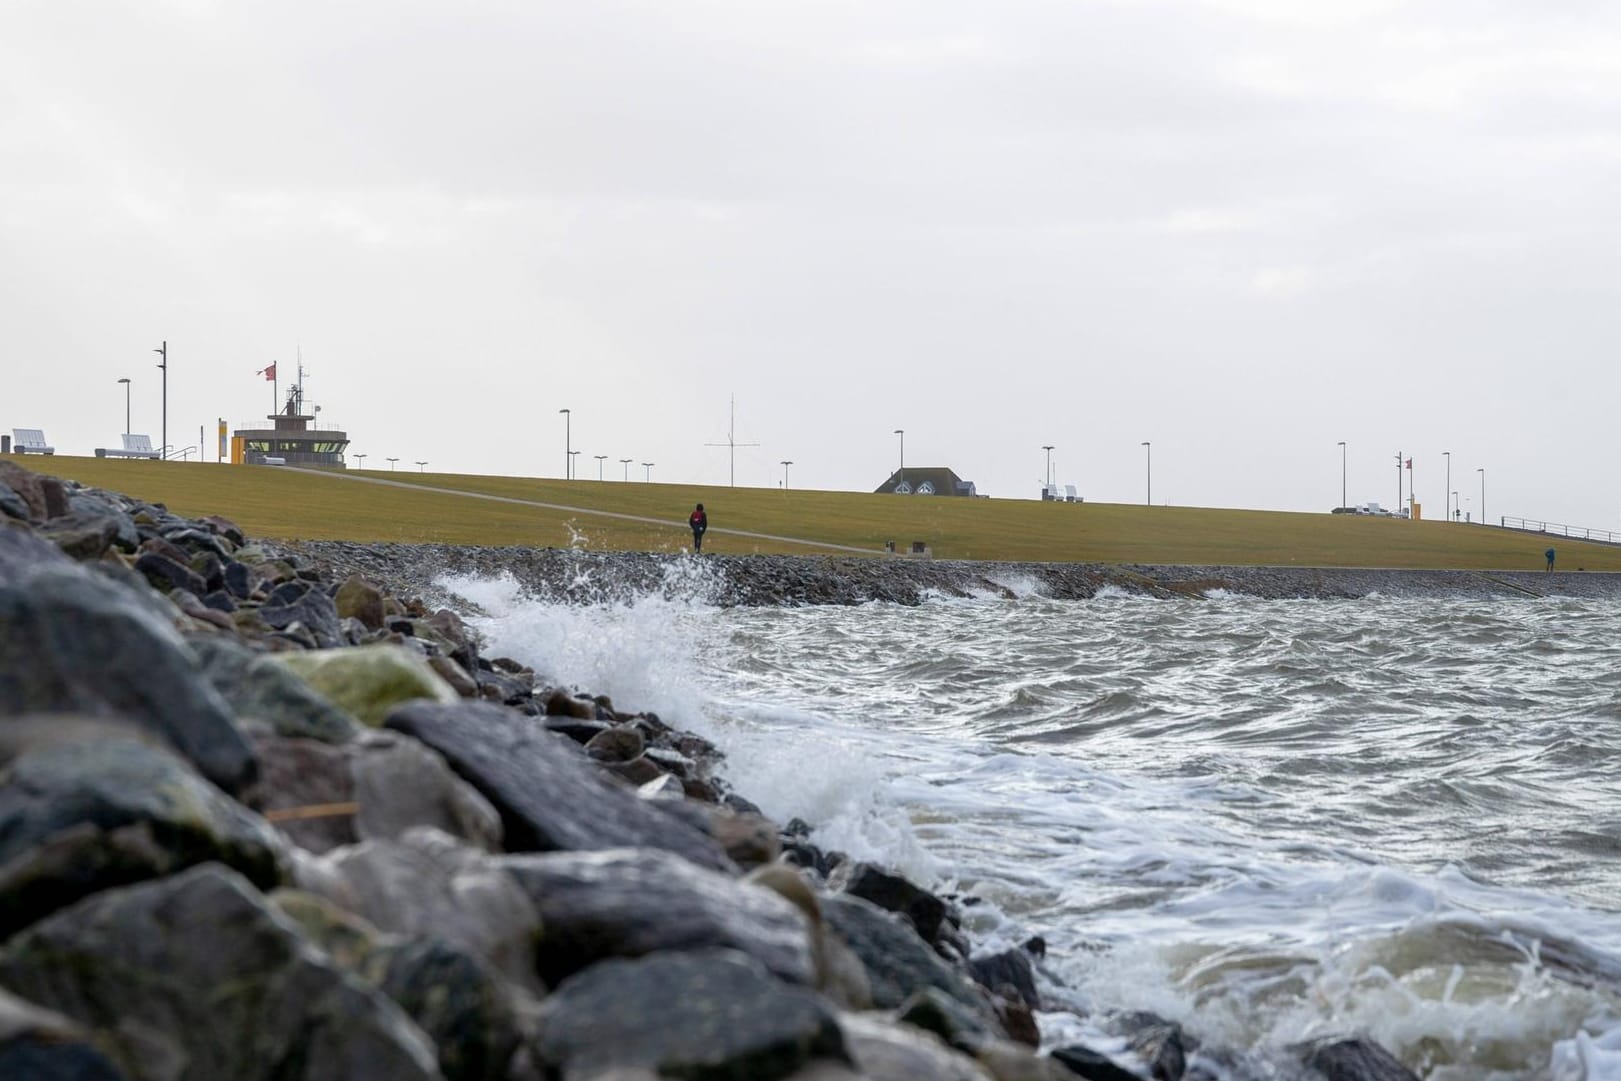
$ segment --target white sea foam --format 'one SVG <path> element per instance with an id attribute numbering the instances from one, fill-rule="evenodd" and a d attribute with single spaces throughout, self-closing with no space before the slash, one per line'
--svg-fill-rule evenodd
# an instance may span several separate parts
<path id="1" fill-rule="evenodd" d="M 1154 601 L 1106 586 L 1101 605 L 977 599 L 942 605 L 777 610 L 718 610 L 698 569 L 636 600 L 575 606 L 535 602 L 509 581 L 453 583 L 491 615 L 478 623 L 493 645 L 544 672 L 707 734 L 728 752 L 728 777 L 776 818 L 804 817 L 825 846 L 895 865 L 916 879 L 977 895 L 969 924 L 992 947 L 1040 932 L 1050 940 L 1048 993 L 1102 1019 L 1111 1010 L 1154 1010 L 1219 1045 L 1269 1049 L 1316 1035 L 1364 1031 L 1433 1081 L 1621 1081 L 1621 871 L 1591 839 L 1614 834 L 1608 781 L 1621 757 L 1621 734 L 1595 723 L 1621 694 L 1615 608 L 1400 602 L 1265 602 L 1227 594 L 1210 606 Z M 1076 1025 L 1103 1041 L 1095 1021 L 1051 1021 L 1052 1033 Z M 579 581 L 571 594 L 589 597 L 598 583 Z"/>

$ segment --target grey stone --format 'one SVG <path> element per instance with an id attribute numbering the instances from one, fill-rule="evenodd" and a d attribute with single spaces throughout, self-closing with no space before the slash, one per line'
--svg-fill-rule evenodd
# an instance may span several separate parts
<path id="1" fill-rule="evenodd" d="M 124 1081 L 124 1076 L 95 1045 L 89 1033 L 64 1016 L 35 1006 L 0 989 L 0 1077 L 17 1081 Z"/>
<path id="2" fill-rule="evenodd" d="M 502 823 L 498 811 L 472 786 L 455 775 L 441 755 L 412 738 L 394 732 L 368 730 L 348 748 L 355 798 L 360 806 L 355 828 L 362 839 L 398 838 L 412 828 L 431 827 L 492 853 L 502 850 Z"/>
<path id="3" fill-rule="evenodd" d="M 233 639 L 217 636 L 200 636 L 189 641 L 199 659 L 202 673 L 227 702 L 240 720 L 264 722 L 281 736 L 308 738 L 330 743 L 347 742 L 364 730 L 353 717 L 268 654 L 249 649 Z"/>
<path id="4" fill-rule="evenodd" d="M 830 881 L 830 886 L 869 901 L 881 908 L 907 917 L 925 941 L 934 943 L 946 914 L 945 902 L 899 875 L 867 862 L 853 862 L 842 865 Z"/>
<path id="5" fill-rule="evenodd" d="M 748 954 L 781 979 L 808 985 L 816 979 L 807 919 L 799 909 L 776 893 L 694 865 L 671 854 L 649 849 L 625 849 L 582 853 L 559 853 L 504 857 L 497 861 L 516 881 L 538 910 L 544 932 L 536 957 L 538 972 L 550 984 L 609 957 L 635 957 L 660 951 L 726 947 Z"/>
<path id="6" fill-rule="evenodd" d="M 99 723 L 50 734 L 37 746 L 26 748 L 0 772 L 0 937 L 97 891 L 174 872 L 211 859 L 235 868 L 264 888 L 281 880 L 280 844 L 269 825 L 197 776 L 171 752 Z M 54 716 L 12 723 L 65 729 L 75 722 Z"/>
<path id="7" fill-rule="evenodd" d="M 926 987 L 935 987 L 994 1023 L 994 1013 L 987 999 L 971 982 L 941 959 L 916 933 L 909 922 L 862 899 L 834 893 L 821 899 L 824 922 L 861 960 L 869 975 L 874 1005 L 889 1010 L 900 1006 L 910 995 Z"/>
<path id="8" fill-rule="evenodd" d="M 974 1060 L 952 1049 L 932 1033 L 893 1024 L 869 1015 L 845 1014 L 840 1016 L 840 1024 L 853 1061 L 863 1077 L 877 1081 L 992 1081 L 990 1075 Z"/>
<path id="9" fill-rule="evenodd" d="M 98 559 L 111 549 L 119 535 L 119 523 L 111 517 L 82 512 L 72 512 L 66 516 L 48 521 L 39 527 L 40 534 L 55 544 L 67 555 L 76 560 L 85 561 Z"/>
<path id="10" fill-rule="evenodd" d="M 1329 1037 L 1294 1048 L 1305 1064 L 1321 1073 L 1326 1081 L 1418 1081 L 1417 1076 L 1386 1050 L 1373 1042 L 1359 1037 Z"/>
<path id="11" fill-rule="evenodd" d="M 1029 955 L 1024 949 L 1009 949 L 995 954 L 969 959 L 967 966 L 970 975 L 982 986 L 994 992 L 1005 986 L 1012 989 L 1016 997 L 1033 1010 L 1041 1008 L 1040 997 L 1035 985 L 1033 966 Z"/>
<path id="12" fill-rule="evenodd" d="M 71 565 L 71 560 L 59 548 L 40 537 L 31 529 L 0 521 L 0 587 L 17 583 L 41 567 Z"/>
<path id="13" fill-rule="evenodd" d="M 388 715 L 385 725 L 414 736 L 435 749 L 500 812 L 508 851 L 584 850 L 631 846 L 669 850 L 702 866 L 732 871 L 736 867 L 713 840 L 626 789 L 603 778 L 578 748 L 514 710 L 488 703 L 466 701 L 448 704 L 408 703 Z"/>
<path id="14" fill-rule="evenodd" d="M 160 553 L 151 550 L 142 552 L 137 558 L 134 566 L 154 587 L 163 591 L 184 590 L 198 596 L 208 592 L 203 578 L 183 563 Z"/>
<path id="15" fill-rule="evenodd" d="M 23 499 L 10 485 L 0 481 L 0 513 L 12 518 L 24 521 L 29 520 L 30 516 L 28 505 Z"/>
<path id="16" fill-rule="evenodd" d="M 287 738 L 264 732 L 253 740 L 261 770 L 258 807 L 289 840 L 306 850 L 319 853 L 359 841 L 354 812 L 355 788 L 348 755 L 343 747 L 306 739 Z"/>
<path id="17" fill-rule="evenodd" d="M 0 984 L 93 1030 L 117 1065 L 136 1081 L 423 1081 L 440 1078 L 432 1049 L 418 1028 L 385 996 L 333 966 L 241 876 L 210 863 L 169 878 L 98 894 L 22 932 L 0 949 Z"/>
<path id="18" fill-rule="evenodd" d="M 816 1058 L 849 1062 L 839 1024 L 828 1005 L 811 991 L 782 984 L 754 960 L 731 950 L 701 950 L 603 962 L 570 979 L 542 1003 L 537 1055 L 572 1079 L 604 1076 L 609 1070 L 643 1068 L 660 1076 L 702 1081 L 776 1081 Z"/>
<path id="19" fill-rule="evenodd" d="M 383 930 L 397 934 L 434 936 L 476 955 L 519 986 L 538 990 L 534 960 L 542 926 L 539 914 L 528 893 L 488 857 L 434 830 L 413 830 L 397 841 L 370 841 L 333 850 L 322 856 L 302 856 L 295 862 L 294 877 L 300 888 L 324 897 Z"/>
<path id="20" fill-rule="evenodd" d="M 142 603 L 131 600 L 125 589 L 71 564 L 36 568 L 21 581 L 0 585 L 0 625 L 6 628 L 6 648 L 0 651 L 0 716 L 49 711 L 125 716 L 167 740 L 214 783 L 232 794 L 241 792 L 257 775 L 251 748 L 232 720 L 229 708 L 209 683 L 196 673 L 196 658 L 171 625 L 163 623 Z"/>
<path id="21" fill-rule="evenodd" d="M 267 625 L 277 630 L 285 630 L 296 624 L 303 626 L 312 636 L 319 648 L 328 649 L 344 644 L 338 613 L 332 598 L 319 590 L 307 589 L 295 599 L 287 600 L 282 592 L 288 586 L 281 586 L 272 595 L 272 602 L 262 606 L 257 612 Z"/>
<path id="22" fill-rule="evenodd" d="M 1075 1044 L 1053 1049 L 1050 1057 L 1063 1065 L 1075 1076 L 1092 1081 L 1141 1081 L 1137 1074 L 1119 1065 L 1107 1055 L 1080 1044 Z"/>

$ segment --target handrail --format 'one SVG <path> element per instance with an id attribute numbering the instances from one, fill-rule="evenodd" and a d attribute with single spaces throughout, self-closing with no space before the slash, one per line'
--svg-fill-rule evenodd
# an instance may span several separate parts
<path id="1" fill-rule="evenodd" d="M 1502 517 L 1499 522 L 1503 528 L 1613 544 L 1621 544 L 1621 533 L 1613 531 L 1574 526 L 1515 517 Z"/>

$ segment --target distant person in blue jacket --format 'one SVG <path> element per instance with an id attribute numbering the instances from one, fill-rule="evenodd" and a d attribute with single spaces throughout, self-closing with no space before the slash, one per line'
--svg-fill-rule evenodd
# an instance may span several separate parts
<path id="1" fill-rule="evenodd" d="M 1546 564 L 1545 570 L 1550 573 L 1554 568 L 1556 554 L 1554 547 L 1549 547 L 1545 552 Z"/>
<path id="2" fill-rule="evenodd" d="M 701 553 L 702 538 L 707 529 L 707 516 L 702 503 L 698 503 L 695 509 L 689 517 L 689 524 L 693 534 L 694 549 L 695 553 Z"/>

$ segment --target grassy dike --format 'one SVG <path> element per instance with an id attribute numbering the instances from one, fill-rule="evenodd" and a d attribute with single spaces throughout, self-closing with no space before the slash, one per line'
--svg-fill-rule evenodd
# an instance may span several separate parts
<path id="1" fill-rule="evenodd" d="M 684 520 L 695 501 L 705 502 L 712 521 L 705 550 L 728 554 L 816 554 L 817 546 L 728 534 L 735 530 L 880 551 L 888 539 L 903 551 L 920 539 L 937 559 L 1009 561 L 1453 569 L 1538 570 L 1550 542 L 1559 550 L 1559 570 L 1621 571 L 1621 548 L 1473 525 L 1319 514 L 1002 499 L 919 498 L 844 492 L 795 491 L 616 481 L 560 480 L 367 470 L 329 477 L 271 467 L 66 457 L 12 456 L 26 468 L 159 502 L 183 516 L 221 514 L 253 534 L 267 538 L 540 547 L 580 545 L 593 550 L 675 551 L 691 542 Z M 456 492 L 559 505 L 563 510 L 473 497 Z M 648 517 L 667 524 L 644 523 L 606 516 L 614 514 Z M 390 481 L 386 484 L 357 483 L 352 476 Z"/>

